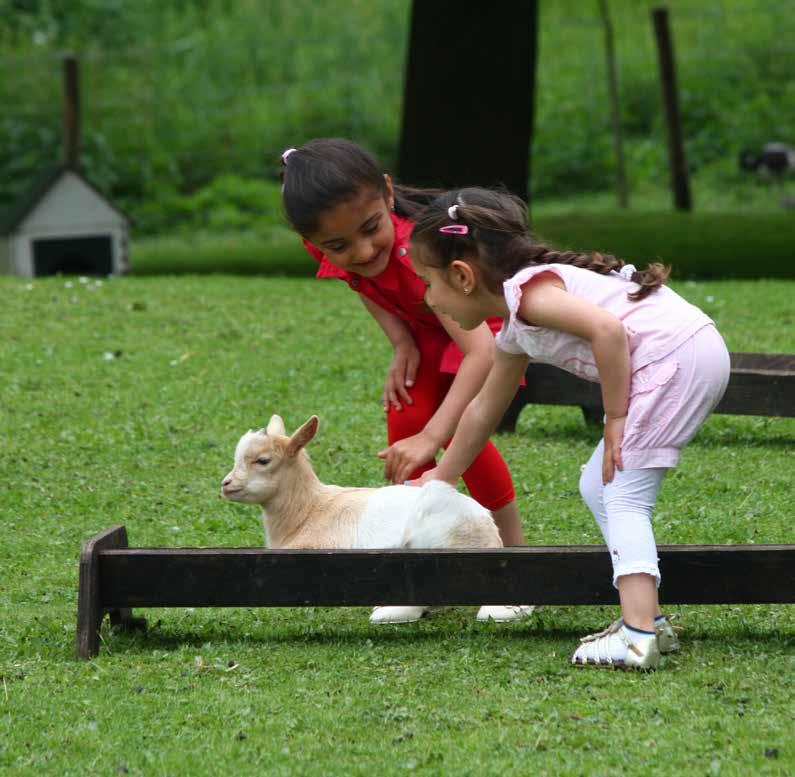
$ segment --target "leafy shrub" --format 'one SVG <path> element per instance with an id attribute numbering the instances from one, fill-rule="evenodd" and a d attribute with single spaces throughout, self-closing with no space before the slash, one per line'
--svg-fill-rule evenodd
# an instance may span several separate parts
<path id="1" fill-rule="evenodd" d="M 245 190 L 244 180 L 275 180 L 279 152 L 315 136 L 341 135 L 365 143 L 390 169 L 396 157 L 410 4 L 403 0 L 323 0 L 257 0 L 232 4 L 214 0 L 140 0 L 130 3 L 89 0 L 0 0 L 0 61 L 9 77 L 0 81 L 0 206 L 9 203 L 43 167 L 58 161 L 61 151 L 59 51 L 74 49 L 80 56 L 83 105 L 83 164 L 90 178 L 136 216 L 137 227 L 144 232 L 168 228 L 184 217 L 189 225 L 227 229 L 256 222 L 259 217 L 230 190 L 213 189 L 228 174 L 238 178 L 232 190 Z M 697 175 L 770 140 L 795 141 L 795 82 L 788 45 L 795 36 L 795 14 L 767 0 L 737 0 L 733 2 L 680 0 L 671 11 L 689 168 Z M 534 196 L 551 198 L 612 188 L 614 164 L 602 34 L 595 3 L 558 0 L 539 4 L 540 30 L 532 166 Z M 621 106 L 629 180 L 634 187 L 668 178 L 657 61 L 647 3 L 611 0 L 620 75 Z M 205 197 L 230 198 L 204 211 L 190 197 L 206 189 Z"/>
<path id="2" fill-rule="evenodd" d="M 147 234 L 171 231 L 178 228 L 185 231 L 212 231 L 225 232 L 248 229 L 263 230 L 284 224 L 281 208 L 280 186 L 275 182 L 247 179 L 231 175 L 224 175 L 192 194 L 183 195 L 170 188 L 163 188 L 139 205 L 131 201 L 129 210 L 140 232 Z"/>

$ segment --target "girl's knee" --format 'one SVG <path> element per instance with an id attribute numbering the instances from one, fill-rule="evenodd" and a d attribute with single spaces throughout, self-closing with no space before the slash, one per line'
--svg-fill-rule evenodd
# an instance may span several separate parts
<path id="1" fill-rule="evenodd" d="M 612 481 L 604 486 L 602 493 L 603 502 L 608 513 L 614 513 L 639 512 L 643 514 L 650 515 L 655 503 L 660 486 L 667 470 L 666 468 L 649 468 L 645 469 L 616 471 Z"/>
<path id="2" fill-rule="evenodd" d="M 404 403 L 400 412 L 391 405 L 386 414 L 388 437 L 390 443 L 415 435 L 422 431 L 433 414 L 435 409 L 424 402 L 415 400 L 414 404 L 410 405 Z"/>
<path id="3" fill-rule="evenodd" d="M 586 467 L 581 474 L 579 481 L 579 490 L 581 496 L 591 511 L 595 513 L 601 508 L 602 500 L 602 490 L 603 488 L 600 477 L 594 477 L 587 467 Z"/>

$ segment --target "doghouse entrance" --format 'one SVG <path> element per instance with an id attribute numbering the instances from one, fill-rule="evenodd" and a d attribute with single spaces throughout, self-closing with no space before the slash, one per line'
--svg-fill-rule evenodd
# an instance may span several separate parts
<path id="1" fill-rule="evenodd" d="M 33 267 L 35 276 L 42 276 L 58 274 L 105 275 L 111 274 L 113 270 L 112 255 L 112 243 L 110 235 L 91 237 L 47 239 L 37 239 L 33 241 Z"/>

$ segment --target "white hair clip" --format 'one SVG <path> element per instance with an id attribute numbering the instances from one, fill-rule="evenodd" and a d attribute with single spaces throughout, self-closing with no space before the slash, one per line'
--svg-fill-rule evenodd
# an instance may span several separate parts
<path id="1" fill-rule="evenodd" d="M 286 166 L 288 158 L 291 154 L 297 150 L 296 148 L 289 148 L 282 153 L 281 158 L 282 164 Z"/>
<path id="2" fill-rule="evenodd" d="M 450 219 L 454 220 L 458 220 L 458 205 L 454 204 L 448 208 L 448 215 Z"/>
<path id="3" fill-rule="evenodd" d="M 632 277 L 637 271 L 636 267 L 631 264 L 626 264 L 619 270 L 619 275 L 623 278 L 628 281 L 632 281 Z"/>

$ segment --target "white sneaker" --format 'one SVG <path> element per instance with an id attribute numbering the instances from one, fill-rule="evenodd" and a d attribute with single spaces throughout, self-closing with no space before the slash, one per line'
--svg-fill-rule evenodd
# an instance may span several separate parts
<path id="1" fill-rule="evenodd" d="M 496 606 L 493 605 L 489 606 L 482 606 L 478 612 L 476 621 L 485 622 L 490 620 L 496 622 L 504 622 L 517 621 L 531 616 L 536 609 L 534 605 L 512 605 Z"/>
<path id="2" fill-rule="evenodd" d="M 398 624 L 415 622 L 420 620 L 426 613 L 430 611 L 430 607 L 422 606 L 382 606 L 374 608 L 368 621 L 372 624 Z"/>

